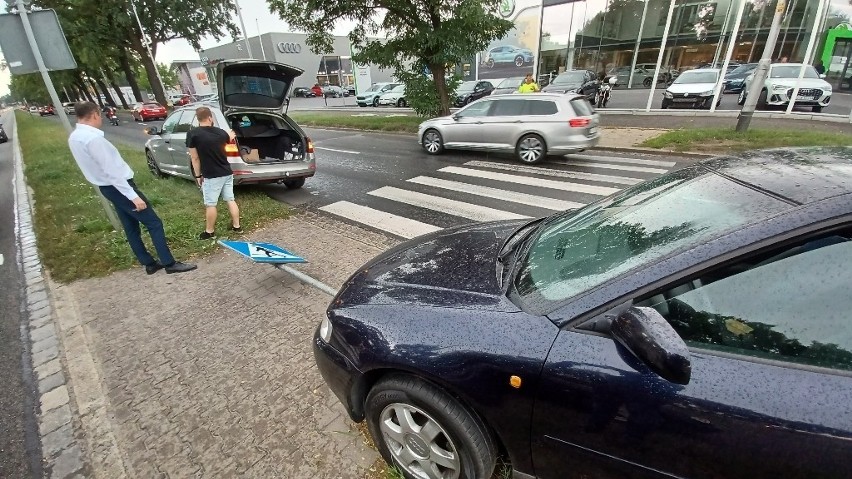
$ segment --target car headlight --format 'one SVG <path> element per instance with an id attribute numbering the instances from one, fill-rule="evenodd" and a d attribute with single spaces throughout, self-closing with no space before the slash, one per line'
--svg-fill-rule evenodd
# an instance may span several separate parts
<path id="1" fill-rule="evenodd" d="M 713 90 L 710 90 L 703 92 L 698 95 L 700 96 L 712 96 L 714 95 L 714 91 Z"/>
<path id="2" fill-rule="evenodd" d="M 328 343 L 331 337 L 333 329 L 332 324 L 328 317 L 325 317 L 322 321 L 320 327 L 319 334 L 320 332 L 320 337 L 324 342 Z"/>
<path id="3" fill-rule="evenodd" d="M 774 85 L 772 88 L 773 91 L 785 91 L 789 89 L 789 87 L 782 85 Z"/>
<path id="4" fill-rule="evenodd" d="M 669 91 L 665 91 L 663 95 L 665 96 L 663 97 L 670 99 L 674 97 L 674 95 Z"/>

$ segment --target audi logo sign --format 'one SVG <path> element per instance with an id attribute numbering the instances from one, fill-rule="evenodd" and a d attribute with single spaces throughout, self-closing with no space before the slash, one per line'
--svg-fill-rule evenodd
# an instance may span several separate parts
<path id="1" fill-rule="evenodd" d="M 285 42 L 279 42 L 277 45 L 278 50 L 282 53 L 300 53 L 302 48 L 299 43 Z"/>

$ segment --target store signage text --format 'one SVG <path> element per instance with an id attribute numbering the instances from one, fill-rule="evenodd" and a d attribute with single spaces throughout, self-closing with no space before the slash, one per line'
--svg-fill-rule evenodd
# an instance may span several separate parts
<path id="1" fill-rule="evenodd" d="M 282 53 L 300 53 L 302 48 L 299 43 L 289 42 L 279 42 L 277 45 L 278 50 Z"/>

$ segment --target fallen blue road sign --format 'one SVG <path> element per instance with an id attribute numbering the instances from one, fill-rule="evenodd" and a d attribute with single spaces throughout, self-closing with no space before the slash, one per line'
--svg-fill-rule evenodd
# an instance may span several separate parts
<path id="1" fill-rule="evenodd" d="M 219 244 L 232 250 L 246 257 L 255 262 L 260 263 L 286 264 L 289 263 L 308 263 L 305 259 L 294 254 L 274 244 L 266 243 L 220 240 Z"/>

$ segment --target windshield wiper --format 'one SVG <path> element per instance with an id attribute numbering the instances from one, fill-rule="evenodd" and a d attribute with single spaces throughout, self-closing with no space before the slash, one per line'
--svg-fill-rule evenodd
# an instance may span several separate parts
<path id="1" fill-rule="evenodd" d="M 508 256 L 512 254 L 515 249 L 531 232 L 536 230 L 532 227 L 548 218 L 549 217 L 544 217 L 536 219 L 524 224 L 507 237 L 502 244 L 497 258 L 500 263 L 504 263 Z M 526 231 L 523 235 L 519 235 L 522 231 Z"/>

